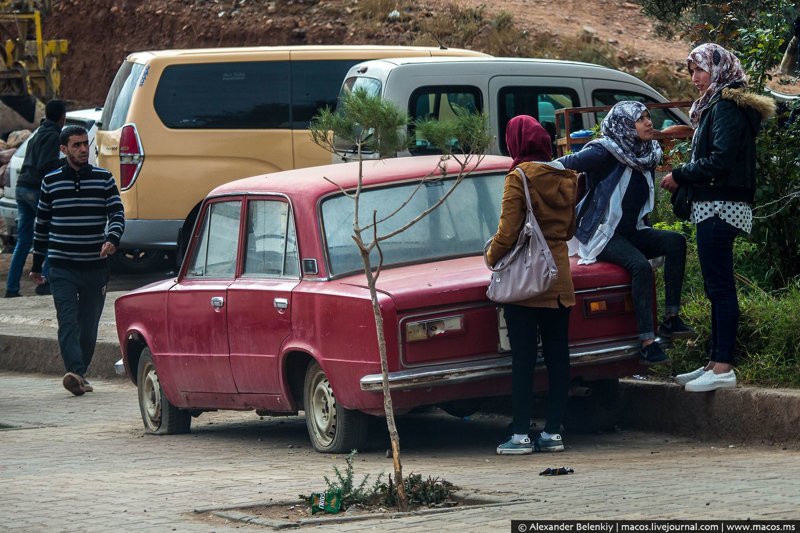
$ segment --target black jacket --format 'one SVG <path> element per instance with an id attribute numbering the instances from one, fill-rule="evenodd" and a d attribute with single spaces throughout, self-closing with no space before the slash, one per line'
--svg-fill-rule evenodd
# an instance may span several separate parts
<path id="1" fill-rule="evenodd" d="M 41 186 L 42 180 L 45 175 L 61 166 L 60 153 L 60 137 L 61 128 L 57 123 L 45 118 L 41 123 L 34 136 L 28 143 L 22 167 L 16 185 L 38 190 Z"/>
<path id="2" fill-rule="evenodd" d="M 712 98 L 710 105 L 703 113 L 693 139 L 693 158 L 691 162 L 673 169 L 672 176 L 679 185 L 693 185 L 693 200 L 698 201 L 720 200 L 753 202 L 756 186 L 756 147 L 755 138 L 760 130 L 762 120 L 774 115 L 775 105 L 774 100 L 735 88 L 726 88 Z"/>

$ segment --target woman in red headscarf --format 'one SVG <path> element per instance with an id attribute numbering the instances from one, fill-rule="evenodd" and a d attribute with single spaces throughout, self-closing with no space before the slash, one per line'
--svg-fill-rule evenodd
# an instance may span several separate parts
<path id="1" fill-rule="evenodd" d="M 535 449 L 542 451 L 562 451 L 564 447 L 559 432 L 568 397 L 569 376 L 568 324 L 570 308 L 576 304 L 566 242 L 573 237 L 575 229 L 575 208 L 578 174 L 551 160 L 552 139 L 536 119 L 525 114 L 510 119 L 506 131 L 506 143 L 510 154 L 514 159 L 510 173 L 506 176 L 499 225 L 486 253 L 489 264 L 493 265 L 513 247 L 524 222 L 527 209 L 523 185 L 517 167 L 526 175 L 534 214 L 558 267 L 558 277 L 546 293 L 534 298 L 504 305 L 504 312 L 512 354 L 512 388 L 513 434 L 510 440 L 497 447 L 497 454 L 529 454 Z M 542 350 L 548 371 L 549 387 L 545 429 L 533 444 L 528 434 L 531 415 L 533 376 L 538 350 L 538 336 L 542 338 Z"/>

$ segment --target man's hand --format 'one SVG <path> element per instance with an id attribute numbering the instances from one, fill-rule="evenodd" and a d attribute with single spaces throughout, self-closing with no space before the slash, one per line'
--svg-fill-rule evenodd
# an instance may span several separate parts
<path id="1" fill-rule="evenodd" d="M 31 272 L 30 271 L 29 276 L 33 282 L 37 285 L 41 285 L 45 283 L 46 281 L 42 274 L 38 272 Z"/>
<path id="2" fill-rule="evenodd" d="M 660 184 L 660 187 L 667 190 L 671 193 L 673 193 L 677 190 L 678 186 L 677 182 L 672 178 L 672 173 L 668 173 L 662 180 Z"/>
<path id="3" fill-rule="evenodd" d="M 110 242 L 105 242 L 102 247 L 100 253 L 100 257 L 103 258 L 114 254 L 117 249 L 115 245 Z"/>

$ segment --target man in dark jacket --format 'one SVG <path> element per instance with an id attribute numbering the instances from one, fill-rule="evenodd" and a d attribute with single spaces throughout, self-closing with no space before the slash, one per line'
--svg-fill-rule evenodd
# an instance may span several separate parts
<path id="1" fill-rule="evenodd" d="M 5 298 L 20 296 L 20 280 L 27 256 L 30 251 L 33 238 L 34 224 L 42 180 L 45 175 L 60 166 L 60 145 L 59 136 L 66 117 L 66 107 L 64 101 L 52 100 L 46 104 L 44 118 L 32 139 L 28 143 L 24 161 L 16 185 L 16 197 L 18 208 L 17 242 L 12 257 L 8 273 Z M 49 283 L 46 282 L 36 287 L 36 293 L 40 295 L 50 294 Z M 44 277 L 48 278 L 48 267 L 44 265 Z"/>
<path id="2" fill-rule="evenodd" d="M 61 151 L 66 155 L 66 164 L 43 178 L 34 231 L 34 256 L 30 276 L 38 284 L 42 283 L 42 264 L 46 256 L 50 261 L 50 281 L 57 314 L 59 347 L 67 371 L 62 382 L 65 388 L 77 396 L 94 390 L 84 378 L 95 349 L 98 325 L 104 305 L 108 275 L 107 256 L 112 255 L 119 245 L 125 223 L 123 207 L 114 178 L 109 171 L 88 164 L 89 151 L 87 131 L 81 127 L 68 125 L 60 134 Z"/>

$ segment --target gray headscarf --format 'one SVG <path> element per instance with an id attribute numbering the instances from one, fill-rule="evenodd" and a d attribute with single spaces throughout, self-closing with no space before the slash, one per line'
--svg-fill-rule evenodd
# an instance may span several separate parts
<path id="1" fill-rule="evenodd" d="M 614 105 L 601 124 L 602 137 L 591 142 L 600 144 L 619 160 L 620 162 L 641 172 L 649 171 L 656 167 L 662 158 L 662 149 L 656 140 L 644 141 L 639 137 L 635 127 L 636 122 L 646 110 L 646 106 L 640 102 L 632 101 L 621 101 Z"/>

